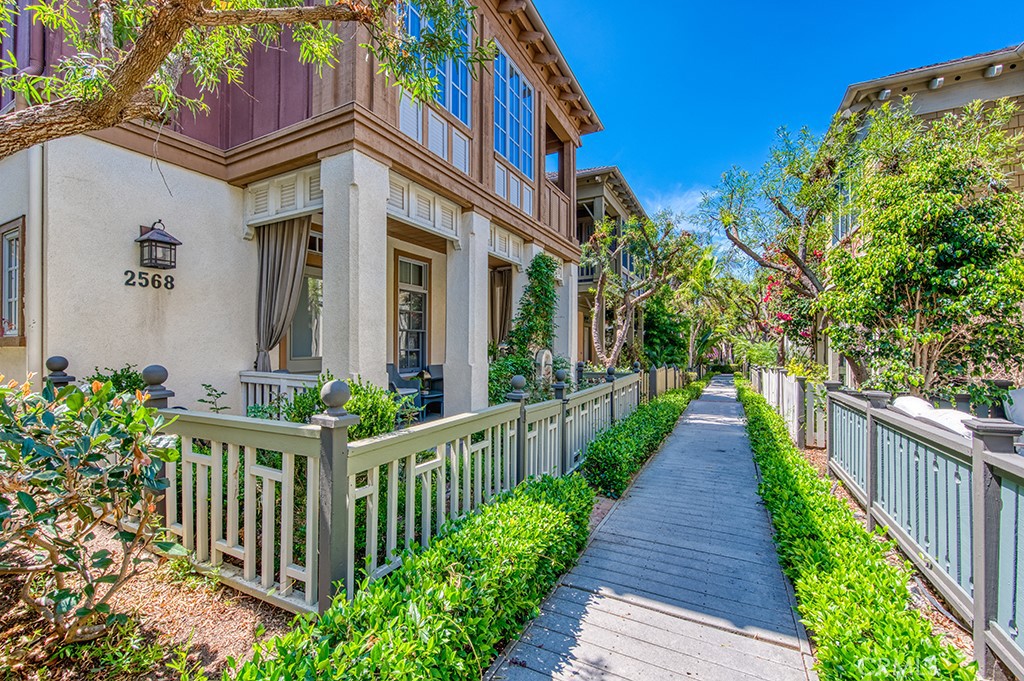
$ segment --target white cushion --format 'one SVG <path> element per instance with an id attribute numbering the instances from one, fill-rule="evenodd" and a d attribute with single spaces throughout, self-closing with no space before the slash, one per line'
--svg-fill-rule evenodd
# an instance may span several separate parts
<path id="1" fill-rule="evenodd" d="M 913 417 L 917 417 L 930 412 L 935 411 L 935 407 L 930 403 L 920 398 L 912 396 L 901 396 L 892 401 L 892 406 L 903 413 Z"/>
<path id="2" fill-rule="evenodd" d="M 917 417 L 918 419 L 932 423 L 968 439 L 972 439 L 973 435 L 962 423 L 975 417 L 971 414 L 951 409 L 933 409 L 924 413 Z"/>

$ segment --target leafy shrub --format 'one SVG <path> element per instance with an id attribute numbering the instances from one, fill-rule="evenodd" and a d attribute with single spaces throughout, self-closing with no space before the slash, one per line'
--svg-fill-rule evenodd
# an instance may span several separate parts
<path id="1" fill-rule="evenodd" d="M 837 680 L 943 679 L 969 681 L 975 679 L 976 663 L 967 664 L 963 655 L 933 634 L 931 624 L 910 606 L 908 593 L 909 565 L 895 566 L 886 559 L 892 545 L 867 532 L 855 518 L 847 504 L 831 494 L 830 482 L 820 477 L 790 441 L 785 423 L 745 381 L 739 380 L 739 397 L 746 411 L 748 432 L 763 479 L 758 490 L 771 514 L 776 531 L 776 543 L 782 566 L 794 583 L 803 621 L 812 630 L 816 643 L 817 667 L 824 681 Z"/>
<path id="2" fill-rule="evenodd" d="M 683 389 L 671 391 L 640 407 L 631 415 L 602 432 L 588 447 L 586 457 L 581 467 L 581 472 L 587 480 L 600 494 L 617 499 L 626 489 L 632 476 L 638 471 L 672 429 L 691 400 L 699 396 L 706 385 L 706 381 L 692 384 Z"/>
<path id="3" fill-rule="evenodd" d="M 111 613 L 110 598 L 139 571 L 152 544 L 165 551 L 180 554 L 181 548 L 170 542 L 155 541 L 156 500 L 168 483 L 160 476 L 160 462 L 176 458 L 173 439 L 158 434 L 165 421 L 155 410 L 146 407 L 143 393 L 117 394 L 111 382 L 94 382 L 85 390 L 69 385 L 57 392 L 49 383 L 41 393 L 31 393 L 29 385 L 12 382 L 0 388 L 0 564 L 0 574 L 27 574 L 20 599 L 49 623 L 60 639 L 70 642 L 95 638 L 126 618 Z M 91 551 L 96 529 L 104 521 L 117 525 L 116 535 L 124 561 L 107 549 Z M 134 530 L 125 521 L 138 523 Z"/>
<path id="4" fill-rule="evenodd" d="M 350 680 L 480 679 L 501 644 L 516 636 L 560 575 L 574 563 L 587 538 L 593 493 L 579 475 L 560 479 L 546 478 L 528 482 L 455 524 L 423 552 L 406 554 L 400 567 L 386 578 L 366 585 L 349 604 L 341 595 L 323 616 L 297 619 L 294 630 L 258 646 L 254 658 L 235 671 L 236 680 L 339 678 Z"/>
<path id="5" fill-rule="evenodd" d="M 137 369 L 137 365 L 126 363 L 124 367 L 117 369 L 107 367 L 101 370 L 96 366 L 94 374 L 85 378 L 85 382 L 89 384 L 96 382 L 101 384 L 112 383 L 113 391 L 118 394 L 125 393 L 133 393 L 137 390 L 143 390 L 147 387 L 141 373 Z"/>
<path id="6" fill-rule="evenodd" d="M 405 419 L 412 408 L 413 398 L 400 396 L 357 377 L 348 382 L 352 396 L 345 406 L 346 411 L 360 416 L 360 423 L 349 431 L 350 440 L 364 439 L 393 432 L 401 419 Z M 282 395 L 279 399 L 268 405 L 251 405 L 246 412 L 249 417 L 276 420 L 280 414 L 284 420 L 295 423 L 309 423 L 312 417 L 325 411 L 326 407 L 320 396 L 323 385 L 336 378 L 328 371 L 320 375 L 316 386 L 307 390 L 297 392 L 291 400 Z"/>

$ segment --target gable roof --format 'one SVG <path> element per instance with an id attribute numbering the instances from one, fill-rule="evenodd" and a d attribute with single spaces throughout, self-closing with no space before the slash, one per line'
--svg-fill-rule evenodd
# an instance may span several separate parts
<path id="1" fill-rule="evenodd" d="M 581 180 L 607 175 L 604 182 L 609 185 L 617 197 L 631 214 L 642 219 L 648 218 L 647 213 L 626 180 L 618 166 L 610 165 L 581 169 L 577 170 L 576 176 L 577 184 Z"/>
<path id="2" fill-rule="evenodd" d="M 977 69 L 982 69 L 1008 61 L 1019 61 L 1024 58 L 1024 43 L 923 66 L 902 70 L 886 76 L 853 84 L 847 88 L 839 108 L 840 112 L 845 111 L 858 102 L 884 89 L 891 89 L 895 86 L 961 73 Z"/>

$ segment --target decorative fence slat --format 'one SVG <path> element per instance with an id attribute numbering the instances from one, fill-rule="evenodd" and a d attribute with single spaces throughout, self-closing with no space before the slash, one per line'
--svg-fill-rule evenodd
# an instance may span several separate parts
<path id="1" fill-rule="evenodd" d="M 460 519 L 528 477 L 570 474 L 585 460 L 588 446 L 602 430 L 633 413 L 639 405 L 682 383 L 683 372 L 665 366 L 645 372 L 601 377 L 602 382 L 564 397 L 557 383 L 557 399 L 530 405 L 515 402 L 412 427 L 377 438 L 347 443 L 347 429 L 357 421 L 342 410 L 315 417 L 313 426 L 184 411 L 167 411 L 175 418 L 167 430 L 181 439 L 181 459 L 167 466 L 166 523 L 201 568 L 213 569 L 227 585 L 294 612 L 321 610 L 329 605 L 334 586 L 341 581 L 350 597 L 365 566 L 370 578 L 380 578 L 399 566 L 403 550 L 428 545 L 449 521 Z M 311 377 L 244 372 L 248 404 L 268 404 L 279 395 L 308 389 L 316 383 Z M 323 471 L 332 476 L 322 485 Z"/>

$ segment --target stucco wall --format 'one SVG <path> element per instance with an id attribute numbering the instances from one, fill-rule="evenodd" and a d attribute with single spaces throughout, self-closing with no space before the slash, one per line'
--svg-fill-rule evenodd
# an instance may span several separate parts
<path id="1" fill-rule="evenodd" d="M 69 372 L 81 378 L 97 367 L 163 363 L 169 370 L 168 386 L 178 394 L 173 404 L 195 407 L 195 400 L 204 395 L 203 382 L 229 392 L 230 414 L 242 413 L 238 371 L 251 368 L 255 357 L 256 243 L 244 240 L 242 190 L 197 173 L 82 136 L 48 144 L 46 166 L 44 354 L 63 354 L 71 361 Z M 126 270 L 139 271 L 139 225 L 149 225 L 161 218 L 168 232 L 180 239 L 176 269 L 161 274 L 174 276 L 174 290 L 125 286 Z"/>
<path id="2" fill-rule="evenodd" d="M 28 211 L 28 152 L 21 152 L 0 162 L 0 225 L 10 221 L 26 215 Z M 25 348 L 21 347 L 0 347 L 0 372 L 8 378 L 24 380 L 27 372 Z"/>

